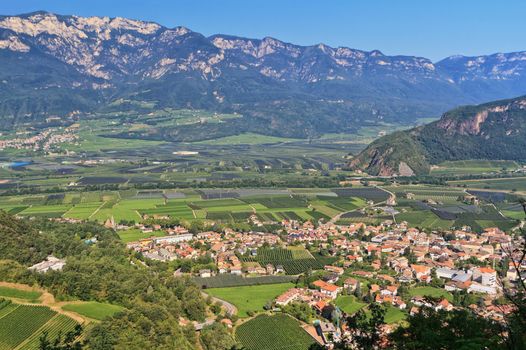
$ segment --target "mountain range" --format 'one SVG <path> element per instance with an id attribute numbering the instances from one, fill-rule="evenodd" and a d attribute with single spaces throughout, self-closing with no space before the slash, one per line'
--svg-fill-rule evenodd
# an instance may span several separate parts
<path id="1" fill-rule="evenodd" d="M 363 170 L 371 174 L 384 176 L 403 175 L 407 176 L 428 174 L 432 166 L 450 160 L 485 159 L 526 161 L 526 96 L 517 98 L 492 102 L 475 106 L 462 106 L 445 113 L 439 120 L 426 125 L 403 131 L 390 134 L 374 141 L 350 163 L 353 168 Z"/>
<path id="2" fill-rule="evenodd" d="M 153 109 L 200 109 L 222 113 L 236 113 L 244 117 L 226 121 L 220 126 L 200 126 L 209 137 L 249 131 L 272 135 L 306 138 L 329 132 L 354 132 L 359 127 L 383 122 L 409 124 L 421 117 L 436 116 L 458 105 L 478 103 L 526 94 L 526 52 L 506 53 L 475 57 L 453 56 L 435 63 L 426 58 L 409 56 L 388 56 L 376 50 L 370 52 L 343 47 L 334 48 L 326 45 L 298 46 L 272 38 L 254 39 L 217 34 L 207 37 L 184 27 L 167 28 L 156 23 L 120 18 L 64 16 L 45 12 L 36 12 L 17 16 L 0 16 L 0 128 L 9 129 L 24 123 L 40 124 L 50 119 L 75 119 L 89 114 L 119 112 L 149 112 Z"/>

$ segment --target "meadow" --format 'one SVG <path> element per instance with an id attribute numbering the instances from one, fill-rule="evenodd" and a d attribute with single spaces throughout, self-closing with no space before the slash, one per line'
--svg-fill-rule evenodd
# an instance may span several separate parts
<path id="1" fill-rule="evenodd" d="M 274 284 L 258 285 L 234 287 L 218 288 L 211 288 L 206 290 L 206 293 L 215 297 L 228 301 L 237 307 L 239 317 L 248 317 L 248 312 L 262 312 L 265 304 L 291 288 L 295 285 L 291 283 L 281 283 L 279 284 Z"/>
<path id="2" fill-rule="evenodd" d="M 105 303 L 96 302 L 91 300 L 90 302 L 79 302 L 67 304 L 61 307 L 66 311 L 71 311 L 92 319 L 99 320 L 112 316 L 121 311 L 125 309 L 121 306 Z"/>
<path id="3" fill-rule="evenodd" d="M 37 301 L 41 295 L 42 293 L 38 291 L 35 291 L 25 290 L 0 286 L 0 297 L 14 298 L 18 299 L 22 299 L 28 301 Z"/>

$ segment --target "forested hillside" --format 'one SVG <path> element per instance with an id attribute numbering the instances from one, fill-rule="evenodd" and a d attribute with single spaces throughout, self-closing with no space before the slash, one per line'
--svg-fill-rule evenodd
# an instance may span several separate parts
<path id="1" fill-rule="evenodd" d="M 0 280 L 5 281 L 39 285 L 54 294 L 56 298 L 65 299 L 93 300 L 121 305 L 125 310 L 99 323 L 88 332 L 85 339 L 85 348 L 90 349 L 195 349 L 197 340 L 193 325 L 180 326 L 180 319 L 204 321 L 208 307 L 202 297 L 199 289 L 187 279 L 175 278 L 168 265 L 145 263 L 131 252 L 127 251 L 114 232 L 92 223 L 74 224 L 61 224 L 45 220 L 21 220 L 0 211 Z M 42 260 L 49 254 L 66 259 L 66 264 L 62 271 L 49 271 L 43 275 L 28 271 L 27 267 Z M 89 244 L 84 240 L 97 237 L 96 244 Z"/>
<path id="2" fill-rule="evenodd" d="M 357 169 L 362 169 L 372 174 L 379 175 L 400 175 L 427 174 L 431 166 L 449 160 L 485 159 L 494 160 L 505 160 L 526 161 L 526 96 L 513 99 L 493 102 L 476 106 L 466 106 L 457 108 L 444 114 L 440 120 L 418 128 L 396 133 L 380 138 L 372 143 L 351 162 L 351 166 Z"/>

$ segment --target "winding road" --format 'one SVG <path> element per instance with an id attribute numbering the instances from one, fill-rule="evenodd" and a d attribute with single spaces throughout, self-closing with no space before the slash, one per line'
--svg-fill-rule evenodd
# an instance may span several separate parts
<path id="1" fill-rule="evenodd" d="M 220 303 L 223 308 L 228 315 L 234 315 L 238 313 L 237 307 L 230 303 L 224 300 L 209 295 L 204 292 L 201 292 L 204 298 L 212 297 L 213 302 L 217 302 Z"/>

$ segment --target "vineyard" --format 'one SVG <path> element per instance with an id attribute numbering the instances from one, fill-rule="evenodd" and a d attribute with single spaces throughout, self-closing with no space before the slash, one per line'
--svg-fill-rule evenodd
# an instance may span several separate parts
<path id="1" fill-rule="evenodd" d="M 44 331 L 48 332 L 50 338 L 54 339 L 59 333 L 64 334 L 71 330 L 75 327 L 76 322 L 70 318 L 63 315 L 58 314 L 47 307 L 32 305 L 17 305 L 1 298 L 0 303 L 0 350 L 9 350 L 19 347 L 24 350 L 39 349 L 39 339 Z"/>
<path id="2" fill-rule="evenodd" d="M 310 335 L 301 328 L 299 322 L 289 316 L 282 314 L 272 316 L 262 315 L 257 317 L 239 326 L 236 332 L 237 337 L 246 350 L 307 350 L 314 342 Z"/>
<path id="3" fill-rule="evenodd" d="M 19 305 L 9 313 L 3 316 L 0 320 L 0 350 L 8 350 L 14 348 L 28 338 L 51 319 L 56 313 L 47 307 L 37 306 Z"/>
<path id="4" fill-rule="evenodd" d="M 277 266 L 282 266 L 287 274 L 292 275 L 300 274 L 310 270 L 322 269 L 324 267 L 307 251 L 293 251 L 288 249 L 278 248 L 271 249 L 267 248 L 259 248 L 256 258 L 243 258 L 244 261 L 257 261 L 263 266 L 270 264 Z"/>
<path id="5" fill-rule="evenodd" d="M 72 319 L 64 315 L 58 314 L 49 321 L 39 332 L 35 332 L 21 348 L 20 346 L 20 350 L 38 350 L 39 348 L 41 335 L 46 331 L 48 335 L 48 339 L 56 339 L 60 333 L 63 336 L 74 329 L 77 323 Z"/>
<path id="6" fill-rule="evenodd" d="M 220 274 L 212 277 L 194 277 L 193 281 L 202 288 L 215 288 L 232 287 L 245 286 L 258 285 L 275 284 L 295 281 L 297 277 L 289 276 L 282 276 L 276 275 L 253 277 L 245 277 L 229 274 Z"/>

